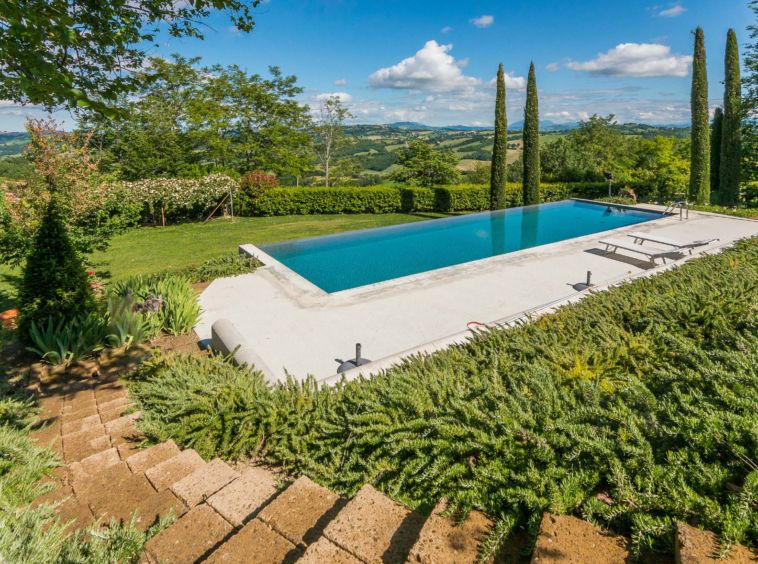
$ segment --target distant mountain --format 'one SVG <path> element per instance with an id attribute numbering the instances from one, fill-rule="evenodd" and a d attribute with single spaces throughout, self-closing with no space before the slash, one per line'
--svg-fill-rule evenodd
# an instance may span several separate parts
<path id="1" fill-rule="evenodd" d="M 430 126 L 416 122 L 396 122 L 394 123 L 386 124 L 386 127 L 409 131 L 482 131 L 493 130 L 493 127 L 455 125 L 447 126 Z M 573 129 L 577 127 L 577 123 L 560 124 L 547 120 L 540 122 L 540 130 L 544 132 L 561 131 Z M 523 128 L 523 120 L 508 125 L 509 130 L 519 130 Z"/>
<path id="2" fill-rule="evenodd" d="M 394 122 L 396 123 L 386 124 L 387 127 L 392 128 L 411 131 L 473 131 L 492 130 L 492 127 L 472 126 L 457 125 L 447 126 L 430 126 L 416 122 Z"/>
<path id="3" fill-rule="evenodd" d="M 539 122 L 540 131 L 545 132 L 563 131 L 577 128 L 577 123 L 558 124 L 549 120 L 545 120 Z M 508 124 L 509 131 L 523 130 L 524 120 Z"/>

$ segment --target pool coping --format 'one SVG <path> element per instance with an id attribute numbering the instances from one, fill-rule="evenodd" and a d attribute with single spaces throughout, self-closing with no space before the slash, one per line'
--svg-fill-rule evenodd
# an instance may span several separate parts
<path id="1" fill-rule="evenodd" d="M 355 298 L 403 286 L 407 284 L 421 283 L 425 281 L 459 273 L 463 270 L 485 268 L 492 264 L 504 261 L 518 260 L 533 252 L 548 252 L 564 245 L 594 239 L 603 234 L 621 233 L 625 230 L 639 229 L 639 223 L 598 232 L 498 255 L 457 264 L 330 293 L 325 291 L 283 263 L 253 244 L 239 245 L 239 253 L 259 260 L 270 273 L 280 280 L 281 284 L 292 292 L 292 296 L 298 299 L 313 300 L 320 302 Z M 635 206 L 578 198 L 567 198 L 569 200 L 633 210 L 644 210 L 658 213 L 662 207 L 643 204 Z M 643 224 L 676 221 L 680 221 L 678 215 L 669 215 L 643 222 Z M 708 213 L 694 211 L 691 213 Z"/>

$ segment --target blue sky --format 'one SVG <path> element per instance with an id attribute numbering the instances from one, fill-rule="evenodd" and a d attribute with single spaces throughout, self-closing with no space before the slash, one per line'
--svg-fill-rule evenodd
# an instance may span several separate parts
<path id="1" fill-rule="evenodd" d="M 353 121 L 364 123 L 417 121 L 432 125 L 487 125 L 493 122 L 494 89 L 491 82 L 501 61 L 508 76 L 508 118 L 511 123 L 522 119 L 524 98 L 523 87 L 531 59 L 536 65 L 542 119 L 567 123 L 593 115 L 615 113 L 621 122 L 680 123 L 689 121 L 690 66 L 693 40 L 691 31 L 700 24 L 705 32 L 712 108 L 720 104 L 723 93 L 723 56 L 727 29 L 734 27 L 741 45 L 749 40 L 745 27 L 755 20 L 745 0 L 683 0 L 679 2 L 614 1 L 551 2 L 544 0 L 525 2 L 480 2 L 372 0 L 271 0 L 259 6 L 255 31 L 249 35 L 237 32 L 223 15 L 215 14 L 208 21 L 215 31 L 208 31 L 205 41 L 163 39 L 154 54 L 168 58 L 173 53 L 203 57 L 203 64 L 236 64 L 250 72 L 265 73 L 269 65 L 279 66 L 285 74 L 294 74 L 306 90 L 301 101 L 315 107 L 326 96 L 338 94 L 357 118 Z M 40 115 L 39 109 L 17 107 L 0 100 L 0 130 L 21 131 L 25 115 Z M 71 122 L 67 114 L 59 111 L 55 117 Z"/>

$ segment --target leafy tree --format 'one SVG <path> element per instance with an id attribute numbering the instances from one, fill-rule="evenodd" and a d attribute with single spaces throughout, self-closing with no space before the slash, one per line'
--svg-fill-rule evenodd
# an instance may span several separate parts
<path id="1" fill-rule="evenodd" d="M 344 129 L 344 121 L 355 117 L 343 106 L 339 97 L 330 97 L 322 103 L 318 110 L 318 117 L 313 127 L 314 150 L 324 169 L 325 175 L 325 186 L 330 186 L 330 165 L 335 152 L 341 147 L 348 143 L 348 139 Z"/>
<path id="2" fill-rule="evenodd" d="M 707 71 L 706 66 L 706 53 L 704 43 L 704 36 L 702 28 L 698 27 L 695 33 L 691 97 L 692 133 L 690 176 L 688 196 L 691 201 L 700 204 L 708 203 L 710 199 L 710 138 Z"/>
<path id="3" fill-rule="evenodd" d="M 135 97 L 122 96 L 115 104 L 128 109 L 128 119 L 111 120 L 98 112 L 87 110 L 78 112 L 78 129 L 83 135 L 92 132 L 91 146 L 98 152 L 101 170 L 115 173 L 123 179 L 132 181 L 146 178 L 183 176 L 187 169 L 199 161 L 198 143 L 187 134 L 186 119 L 190 103 L 196 96 L 201 81 L 200 72 L 196 67 L 201 58 L 185 58 L 174 54 L 172 62 L 155 56 L 146 60 L 146 68 L 134 74 L 141 86 Z"/>
<path id="4" fill-rule="evenodd" d="M 723 111 L 720 107 L 716 108 L 711 130 L 710 149 L 711 153 L 710 160 L 710 188 L 712 193 L 718 193 L 720 185 L 720 172 L 721 150 L 723 131 Z"/>
<path id="5" fill-rule="evenodd" d="M 596 166 L 591 156 L 578 148 L 575 137 L 565 136 L 542 146 L 540 153 L 540 160 L 541 176 L 543 181 L 560 181 L 571 182 L 596 180 Z"/>
<path id="6" fill-rule="evenodd" d="M 173 62 L 157 58 L 149 58 L 149 68 L 139 74 L 142 87 L 136 100 L 124 102 L 130 111 L 130 119 L 110 120 L 90 111 L 79 122 L 80 131 L 95 131 L 92 140 L 96 147 L 103 147 L 101 155 L 106 164 L 126 180 L 160 177 L 200 176 L 210 170 L 243 173 L 253 170 L 264 170 L 280 175 L 300 175 L 310 164 L 308 127 L 310 120 L 307 106 L 300 106 L 294 97 L 302 92 L 294 76 L 283 77 L 278 68 L 272 66 L 270 80 L 257 75 L 248 75 L 237 66 L 197 68 L 201 58 L 185 58 L 175 54 Z"/>
<path id="7" fill-rule="evenodd" d="M 532 205 L 540 203 L 540 182 L 541 178 L 540 167 L 540 141 L 538 95 L 533 61 L 529 69 L 524 115 L 523 138 L 523 201 L 525 206 Z"/>
<path id="8" fill-rule="evenodd" d="M 229 166 L 241 173 L 256 169 L 270 171 L 278 175 L 300 175 L 309 166 L 310 156 L 301 149 L 310 143 L 307 130 L 310 123 L 309 108 L 299 104 L 295 97 L 303 92 L 303 88 L 296 85 L 296 76 L 283 76 L 278 67 L 269 67 L 271 78 L 267 80 L 256 74 L 249 76 L 235 64 L 226 68 L 217 65 L 202 70 L 205 79 L 195 98 L 189 105 L 188 125 L 194 136 L 206 149 L 206 157 L 218 165 Z"/>
<path id="9" fill-rule="evenodd" d="M 53 120 L 27 120 L 27 129 L 31 135 L 27 155 L 32 162 L 39 181 L 23 182 L 10 186 L 0 218 L 0 262 L 20 265 L 28 253 L 32 240 L 50 200 L 55 197 L 57 210 L 63 218 L 74 248 L 81 257 L 107 248 L 109 239 L 123 228 L 139 220 L 139 211 L 116 191 L 111 191 L 103 183 L 97 169 L 98 161 L 90 154 L 89 137 L 61 131 Z"/>
<path id="10" fill-rule="evenodd" d="M 507 158 L 507 127 L 506 104 L 506 95 L 503 66 L 501 62 L 497 74 L 497 89 L 495 105 L 495 127 L 491 169 L 490 192 L 490 206 L 491 210 L 506 209 Z"/>
<path id="11" fill-rule="evenodd" d="M 604 170 L 619 170 L 628 166 L 629 149 L 627 141 L 620 130 L 613 114 L 606 117 L 594 115 L 585 121 L 580 121 L 577 128 L 569 134 L 569 139 L 576 149 L 587 154 L 593 163 L 596 177 L 602 178 L 599 174 Z"/>
<path id="12" fill-rule="evenodd" d="M 216 10 L 225 12 L 240 32 L 250 33 L 254 25 L 251 9 L 259 5 L 260 0 L 193 0 L 189 3 L 169 0 L 43 0 L 0 0 L 0 84 L 0 99 L 10 99 L 16 102 L 38 104 L 50 109 L 62 105 L 69 108 L 89 107 L 111 117 L 127 115 L 124 109 L 106 103 L 115 102 L 120 95 L 138 90 L 139 81 L 132 71 L 141 67 L 149 49 L 153 47 L 161 25 L 166 24 L 169 35 L 175 38 L 192 37 L 204 39 L 200 22 Z"/>
<path id="13" fill-rule="evenodd" d="M 410 142 L 407 148 L 397 151 L 397 163 L 403 167 L 389 175 L 390 180 L 403 183 L 414 182 L 421 186 L 429 187 L 437 185 L 446 185 L 454 183 L 459 178 L 459 172 L 456 167 L 460 159 L 453 153 L 440 151 L 420 140 L 415 140 Z"/>
<path id="14" fill-rule="evenodd" d="M 479 161 L 474 164 L 474 168 L 468 171 L 466 175 L 466 182 L 474 184 L 479 184 L 483 185 L 489 183 L 491 176 L 491 165 L 488 163 Z"/>
<path id="15" fill-rule="evenodd" d="M 680 140 L 670 137 L 659 136 L 651 140 L 640 139 L 635 146 L 635 152 L 637 161 L 634 165 L 637 179 L 651 183 L 655 186 L 655 191 L 651 194 L 663 198 L 668 198 L 680 193 L 686 192 L 689 180 L 690 140 Z"/>
<path id="16" fill-rule="evenodd" d="M 742 151 L 741 142 L 741 92 L 740 65 L 737 40 L 735 33 L 731 28 L 728 32 L 725 59 L 725 83 L 724 106 L 723 129 L 721 147 L 720 182 L 720 203 L 727 205 L 736 205 L 740 198 L 740 190 Z"/>

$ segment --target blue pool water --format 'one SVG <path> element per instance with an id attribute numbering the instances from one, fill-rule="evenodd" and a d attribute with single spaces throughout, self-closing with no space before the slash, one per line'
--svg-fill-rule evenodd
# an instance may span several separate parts
<path id="1" fill-rule="evenodd" d="M 263 245 L 259 248 L 326 292 L 331 293 L 499 255 L 661 218 L 661 213 L 569 200 L 558 202 L 462 216 Z"/>

